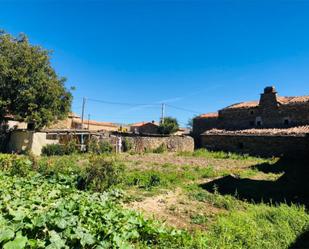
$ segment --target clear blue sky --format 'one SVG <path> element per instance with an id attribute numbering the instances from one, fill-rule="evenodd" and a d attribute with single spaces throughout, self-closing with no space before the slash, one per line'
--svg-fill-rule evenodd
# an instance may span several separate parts
<path id="1" fill-rule="evenodd" d="M 150 1 L 111 1 L 0 1 L 0 27 L 14 35 L 24 31 L 29 37 L 31 42 L 53 50 L 52 63 L 59 75 L 67 77 L 67 86 L 75 86 L 73 109 L 76 113 L 81 113 L 82 97 L 117 102 L 154 104 L 165 103 L 203 113 L 215 111 L 235 102 L 258 99 L 265 85 L 275 85 L 280 95 L 292 96 L 297 95 L 309 95 L 309 1 L 206 1 Z M 135 107 L 103 104 L 89 101 L 86 107 L 86 114 L 90 113 L 92 119 L 126 123 L 148 120 L 158 120 L 160 115 L 160 105 Z M 193 113 L 167 107 L 166 114 L 177 117 L 183 126 Z"/>

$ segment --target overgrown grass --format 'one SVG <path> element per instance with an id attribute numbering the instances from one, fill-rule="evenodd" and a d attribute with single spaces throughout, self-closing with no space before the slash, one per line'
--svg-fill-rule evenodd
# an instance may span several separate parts
<path id="1" fill-rule="evenodd" d="M 192 152 L 179 152 L 178 155 L 181 156 L 186 156 L 201 157 L 208 158 L 225 159 L 244 160 L 261 160 L 261 158 L 249 156 L 248 154 L 239 154 L 227 152 L 219 151 L 211 151 L 204 149 L 199 149 Z"/>
<path id="2" fill-rule="evenodd" d="M 124 179 L 122 184 L 125 186 L 136 186 L 136 187 L 150 190 L 154 188 L 173 188 L 184 185 L 191 181 L 196 181 L 194 180 L 209 178 L 217 176 L 217 173 L 212 166 L 204 167 L 191 167 L 188 165 L 184 165 L 180 168 L 179 166 L 171 164 L 164 164 L 160 167 L 157 167 L 157 169 L 151 169 L 149 170 L 145 169 L 125 170 L 125 174 L 123 178 Z"/>
<path id="3" fill-rule="evenodd" d="M 257 205 L 250 205 L 244 210 L 234 210 L 231 212 L 218 216 L 217 220 L 213 225 L 210 231 L 207 235 L 207 243 L 210 248 L 223 249 L 246 248 L 255 249 L 266 248 L 275 249 L 288 248 L 291 243 L 294 242 L 297 237 L 308 229 L 309 223 L 309 217 L 304 208 L 294 205 L 290 206 L 283 204 L 276 206 L 271 206 L 264 204 L 259 204 Z"/>
<path id="4" fill-rule="evenodd" d="M 124 165 L 114 156 L 80 155 L 43 157 L 39 158 L 13 155 L 0 155 L 0 247 L 9 248 L 17 244 L 31 248 L 111 248 L 190 248 L 200 249 L 204 248 L 225 249 L 239 248 L 244 249 L 268 248 L 272 249 L 287 248 L 304 232 L 309 229 L 309 216 L 303 206 L 281 204 L 273 205 L 248 203 L 237 198 L 237 192 L 232 195 L 221 195 L 216 191 L 210 193 L 200 187 L 197 182 L 207 178 L 214 178 L 231 172 L 230 168 L 217 170 L 214 166 L 210 165 L 206 167 L 187 165 L 178 165 L 171 163 L 144 165 L 137 163 L 133 167 L 128 164 Z M 122 197 L 122 191 L 113 190 L 121 187 L 125 192 L 136 188 L 148 193 L 178 187 L 186 191 L 188 200 L 220 211 L 213 216 L 202 213 L 190 213 L 189 223 L 208 227 L 203 231 L 190 233 L 186 231 L 166 228 L 159 222 L 144 219 L 140 214 L 122 208 L 120 204 Z M 237 174 L 241 177 L 252 177 L 259 173 L 257 169 L 251 168 L 238 169 Z M 201 151 L 190 155 L 204 157 L 224 159 L 227 155 L 223 153 L 219 153 L 212 157 L 212 152 Z M 227 159 L 259 161 L 263 159 L 239 156 L 242 158 L 229 155 Z M 76 184 L 79 176 L 85 181 L 86 186 L 81 192 Z"/>
<path id="5" fill-rule="evenodd" d="M 220 195 L 215 189 L 214 193 L 211 193 L 205 190 L 201 189 L 198 185 L 194 184 L 187 186 L 186 190 L 188 195 L 190 199 L 202 202 L 208 203 L 215 207 L 227 210 L 242 209 L 246 207 L 247 203 L 244 202 L 237 199 L 237 194 L 236 192 L 234 196 L 228 195 L 224 195 L 226 196 Z"/>

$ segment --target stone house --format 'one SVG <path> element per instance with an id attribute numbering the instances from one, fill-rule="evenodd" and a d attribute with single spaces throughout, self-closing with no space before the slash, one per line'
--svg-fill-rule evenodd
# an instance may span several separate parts
<path id="1" fill-rule="evenodd" d="M 158 134 L 158 129 L 159 125 L 153 121 L 151 122 L 143 122 L 135 123 L 130 125 L 130 131 L 137 134 Z"/>
<path id="2" fill-rule="evenodd" d="M 84 119 L 83 123 L 79 115 L 77 115 L 73 113 L 70 113 L 67 119 L 63 120 L 61 120 L 49 126 L 48 129 L 64 129 L 62 130 L 69 129 L 84 129 L 92 131 L 97 131 L 101 130 L 106 131 L 117 131 L 119 127 L 117 125 L 110 122 L 102 122 L 91 120 Z"/>
<path id="3" fill-rule="evenodd" d="M 309 124 L 309 96 L 289 97 L 284 97 L 278 96 L 274 87 L 266 87 L 260 97 L 259 101 L 244 102 L 231 105 L 218 111 L 218 113 L 203 114 L 193 119 L 193 135 L 198 136 L 204 132 L 215 128 L 227 130 L 237 130 L 257 128 L 285 128 L 305 125 Z"/>

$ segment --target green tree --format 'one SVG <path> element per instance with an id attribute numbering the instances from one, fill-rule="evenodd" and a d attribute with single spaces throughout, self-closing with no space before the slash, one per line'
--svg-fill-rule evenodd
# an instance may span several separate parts
<path id="1" fill-rule="evenodd" d="M 160 134 L 171 134 L 175 132 L 179 129 L 179 125 L 177 119 L 175 118 L 169 117 L 165 117 L 164 120 L 159 126 L 158 130 Z"/>
<path id="2" fill-rule="evenodd" d="M 64 86 L 65 78 L 59 77 L 51 66 L 50 61 L 50 51 L 46 50 L 39 46 L 31 45 L 25 35 L 20 34 L 17 38 L 3 31 L 0 31 L 0 121 L 2 121 L 7 114 L 12 115 L 18 120 L 33 123 L 36 129 L 40 128 L 56 120 L 62 119 L 66 117 L 71 108 L 72 96 L 71 92 Z"/>

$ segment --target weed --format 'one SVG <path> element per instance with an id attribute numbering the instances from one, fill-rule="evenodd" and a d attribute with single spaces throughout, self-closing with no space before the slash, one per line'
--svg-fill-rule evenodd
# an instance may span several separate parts
<path id="1" fill-rule="evenodd" d="M 166 145 L 162 143 L 162 144 L 155 149 L 152 150 L 153 153 L 161 154 L 162 153 L 167 152 L 167 146 Z"/>
<path id="2" fill-rule="evenodd" d="M 200 225 L 205 224 L 209 221 L 208 217 L 204 215 L 200 214 L 194 214 L 196 215 L 191 215 L 191 223 Z"/>

